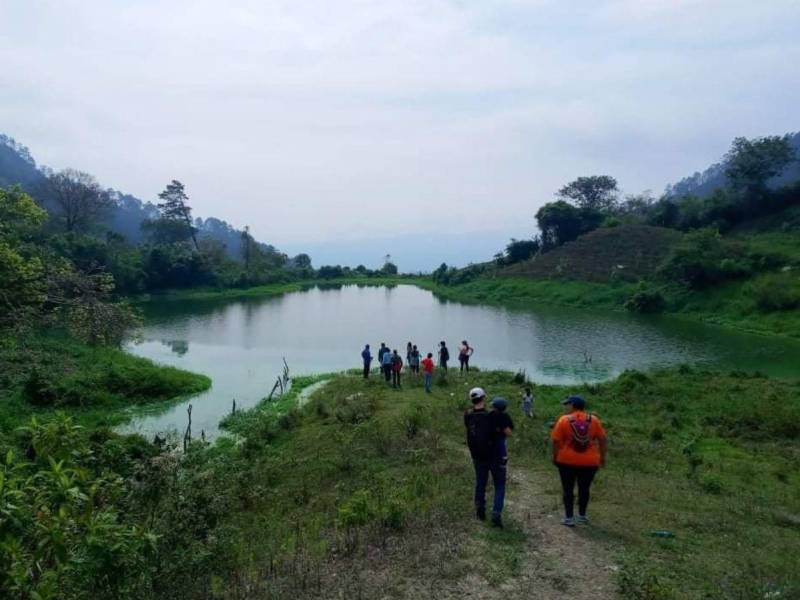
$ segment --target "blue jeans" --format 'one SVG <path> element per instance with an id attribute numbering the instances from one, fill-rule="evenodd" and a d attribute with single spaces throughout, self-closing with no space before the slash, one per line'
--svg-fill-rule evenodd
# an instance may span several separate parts
<path id="1" fill-rule="evenodd" d="M 476 508 L 485 508 L 486 503 L 485 498 L 485 493 L 490 472 L 491 473 L 494 489 L 494 495 L 492 513 L 496 515 L 500 515 L 503 509 L 507 472 L 507 458 L 494 458 L 487 461 L 481 461 L 473 460 L 476 477 L 474 502 L 475 501 Z"/>
<path id="2" fill-rule="evenodd" d="M 432 373 L 424 373 L 423 377 L 424 381 L 425 391 L 429 393 L 431 392 L 431 389 L 433 377 Z"/>

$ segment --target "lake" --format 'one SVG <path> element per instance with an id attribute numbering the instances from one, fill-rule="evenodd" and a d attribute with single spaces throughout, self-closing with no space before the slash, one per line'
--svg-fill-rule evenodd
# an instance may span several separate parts
<path id="1" fill-rule="evenodd" d="M 204 430 L 209 440 L 218 434 L 218 421 L 230 411 L 233 398 L 240 409 L 253 406 L 269 393 L 282 369 L 284 356 L 293 374 L 311 374 L 358 368 L 364 343 L 369 343 L 375 355 L 381 341 L 399 350 L 405 360 L 405 344 L 411 340 L 424 352 L 435 352 L 439 341 L 446 340 L 457 371 L 457 347 L 464 338 L 476 349 L 471 363 L 484 369 L 524 370 L 534 382 L 567 384 L 602 380 L 614 377 L 626 369 L 645 369 L 688 363 L 733 370 L 760 371 L 773 376 L 799 376 L 800 343 L 735 333 L 673 318 L 635 316 L 623 313 L 539 306 L 522 309 L 442 301 L 430 292 L 408 285 L 385 287 L 349 285 L 322 289 L 318 287 L 281 296 L 235 300 L 161 300 L 145 304 L 145 323 L 137 341 L 126 344 L 128 352 L 212 377 L 212 389 L 185 402 L 149 409 L 136 415 L 125 429 L 149 435 L 186 428 L 186 404 L 193 404 L 193 433 Z"/>

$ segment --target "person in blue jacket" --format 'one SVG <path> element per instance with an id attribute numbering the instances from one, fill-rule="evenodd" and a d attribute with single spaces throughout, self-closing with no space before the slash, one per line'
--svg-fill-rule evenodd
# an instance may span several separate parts
<path id="1" fill-rule="evenodd" d="M 388 383 L 390 383 L 392 376 L 392 368 L 393 356 L 392 352 L 387 350 L 383 355 L 382 360 L 382 364 L 381 366 L 383 370 L 385 381 Z"/>
<path id="2" fill-rule="evenodd" d="M 365 379 L 369 378 L 370 369 L 372 357 L 369 344 L 367 344 L 361 354 L 363 362 L 363 375 Z"/>

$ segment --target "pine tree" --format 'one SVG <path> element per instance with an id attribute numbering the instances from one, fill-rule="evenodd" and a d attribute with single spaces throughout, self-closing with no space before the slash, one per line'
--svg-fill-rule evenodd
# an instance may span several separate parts
<path id="1" fill-rule="evenodd" d="M 196 250 L 199 252 L 199 247 L 195 233 L 196 229 L 192 222 L 191 213 L 191 209 L 187 203 L 188 197 L 185 192 L 183 184 L 177 180 L 173 180 L 158 197 L 163 201 L 157 205 L 161 213 L 162 218 L 167 220 L 180 221 L 185 223 L 189 231 Z"/>

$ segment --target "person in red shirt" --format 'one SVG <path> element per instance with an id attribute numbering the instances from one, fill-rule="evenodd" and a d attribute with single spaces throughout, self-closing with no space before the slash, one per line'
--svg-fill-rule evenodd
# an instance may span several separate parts
<path id="1" fill-rule="evenodd" d="M 588 524 L 588 518 L 586 513 L 590 496 L 590 488 L 599 467 L 605 466 L 607 448 L 606 433 L 599 418 L 587 412 L 584 399 L 579 396 L 571 396 L 562 402 L 567 412 L 559 418 L 552 431 L 551 436 L 553 447 L 553 462 L 558 468 L 562 485 L 565 516 L 561 523 L 572 528 L 577 523 Z M 577 481 L 579 516 L 574 519 L 574 488 Z"/>
<path id="2" fill-rule="evenodd" d="M 426 357 L 421 362 L 422 367 L 423 371 L 423 375 L 425 390 L 427 393 L 431 393 L 432 380 L 433 380 L 434 367 L 433 354 L 429 352 Z"/>

